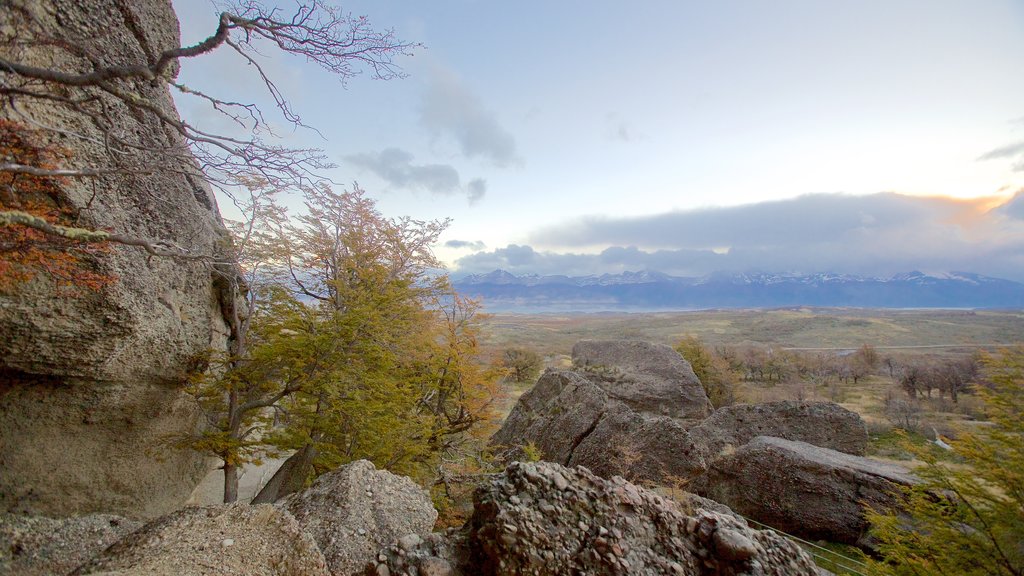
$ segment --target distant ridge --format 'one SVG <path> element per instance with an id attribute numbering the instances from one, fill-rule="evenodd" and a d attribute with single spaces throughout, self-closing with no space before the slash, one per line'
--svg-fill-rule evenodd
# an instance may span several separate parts
<path id="1" fill-rule="evenodd" d="M 514 275 L 501 269 L 485 274 L 472 275 L 453 281 L 460 293 L 483 298 L 485 308 L 492 311 L 580 311 L 673 310 L 719 308 L 767 308 L 796 306 L 906 308 L 1024 308 L 1024 284 L 965 272 L 930 274 L 915 271 L 882 278 L 829 273 L 810 274 L 718 273 L 703 277 L 676 277 L 657 272 L 645 271 L 575 277 L 559 275 Z"/>

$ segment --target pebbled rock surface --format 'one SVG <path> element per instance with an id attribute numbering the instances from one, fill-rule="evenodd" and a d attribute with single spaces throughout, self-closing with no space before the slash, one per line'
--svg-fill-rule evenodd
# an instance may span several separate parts
<path id="1" fill-rule="evenodd" d="M 622 340 L 601 341 L 597 340 L 582 340 L 575 344 L 572 351 L 573 368 L 583 371 L 613 398 L 623 402 L 638 412 L 684 419 L 700 420 L 709 415 L 713 408 L 693 370 L 683 357 L 669 346 L 642 341 Z"/>
<path id="2" fill-rule="evenodd" d="M 116 576 L 327 576 L 329 572 L 323 555 L 310 535 L 304 531 L 290 514 L 271 505 L 234 504 L 185 508 L 151 522 L 124 538 L 72 573 L 72 576 L 99 575 Z"/>
<path id="3" fill-rule="evenodd" d="M 0 574 L 24 576 L 43 576 L 67 574 L 123 537 L 140 527 L 141 523 L 117 516 L 104 514 L 97 514 L 61 519 L 54 519 L 43 517 L 0 514 Z"/>
<path id="4" fill-rule="evenodd" d="M 676 574 L 681 575 L 817 575 L 817 568 L 797 545 L 771 532 L 753 530 L 736 517 L 700 507 L 698 499 L 691 501 L 692 509 L 686 512 L 670 501 L 617 477 L 607 481 L 580 467 L 569 469 L 553 463 L 514 463 L 475 493 L 475 512 L 462 531 L 417 542 L 399 543 L 383 550 L 365 573 L 376 576 L 409 573 L 448 575 L 534 574 L 539 576 L 573 574 L 604 575 Z"/>
<path id="5" fill-rule="evenodd" d="M 738 404 L 719 408 L 708 418 L 690 430 L 693 442 L 700 446 L 706 460 L 711 461 L 718 457 L 727 447 L 738 448 L 758 436 L 769 436 L 804 442 L 818 446 L 856 455 L 863 455 L 866 449 L 868 437 L 865 423 L 858 414 L 836 404 L 828 402 L 807 403 L 792 401 L 780 401 L 758 404 Z"/>
<path id="6" fill-rule="evenodd" d="M 311 535 L 322 551 L 332 574 L 338 576 L 357 573 L 370 563 L 381 548 L 409 534 L 422 535 L 429 534 L 438 516 L 429 495 L 409 478 L 376 469 L 373 464 L 364 459 L 339 468 L 320 477 L 306 490 L 291 495 L 275 505 L 296 518 L 303 530 Z"/>
<path id="7" fill-rule="evenodd" d="M 107 511 L 131 517 L 151 518 L 178 508 L 207 470 L 206 461 L 194 452 L 163 447 L 159 459 L 145 453 L 168 435 L 190 431 L 199 423 L 199 413 L 179 391 L 199 352 L 226 347 L 227 333 L 219 280 L 204 262 L 150 258 L 139 248 L 119 246 L 94 259 L 95 272 L 117 278 L 103 290 L 67 297 L 42 275 L 0 293 L 0 511 L 60 516 Z M 171 242 L 199 253 L 216 254 L 223 245 L 222 224 L 209 187 L 198 179 L 175 171 L 143 175 L 131 172 L 88 179 L 68 179 L 49 202 L 76 215 L 78 225 Z M 35 29 L 89 49 L 103 64 L 133 64 L 149 61 L 162 51 L 179 45 L 178 23 L 168 0 L 6 0 L 0 12 L 0 34 L 20 37 Z M 93 121 L 45 103 L 21 101 L 20 111 L 32 121 L 86 136 L 89 140 L 55 136 L 37 145 L 67 148 L 70 167 L 105 167 L 104 137 Z M 98 96 L 111 110 L 111 130 L 158 150 L 123 157 L 132 167 L 160 165 L 167 149 L 182 149 L 176 135 L 132 114 L 106 96 L 74 89 L 60 95 L 72 97 Z M 21 63 L 77 73 L 90 68 L 89 63 L 42 43 L 0 53 Z M 168 115 L 178 116 L 165 84 L 123 80 L 118 87 L 131 90 Z M 21 119 L 10 106 L 0 106 L 0 119 Z"/>
<path id="8" fill-rule="evenodd" d="M 713 462 L 707 471 L 687 485 L 687 489 L 728 506 L 735 511 L 786 532 L 812 540 L 822 540 L 867 546 L 865 535 L 867 524 L 863 516 L 865 506 L 884 508 L 899 506 L 898 498 L 892 494 L 900 486 L 913 484 L 916 479 L 900 465 L 876 461 L 801 442 L 762 436 L 754 439 L 734 452 Z"/>

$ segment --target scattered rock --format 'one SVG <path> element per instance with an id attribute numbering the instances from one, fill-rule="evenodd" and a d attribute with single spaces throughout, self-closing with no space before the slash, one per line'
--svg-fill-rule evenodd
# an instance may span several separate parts
<path id="1" fill-rule="evenodd" d="M 701 384 L 689 364 L 681 355 L 669 346 L 642 341 L 620 340 L 606 341 L 584 340 L 576 343 L 572 351 L 572 359 L 574 367 L 584 372 L 612 397 L 623 402 L 638 412 L 684 419 L 703 419 L 713 411 L 712 406 Z"/>
<path id="2" fill-rule="evenodd" d="M 0 574 L 27 576 L 43 576 L 67 574 L 124 536 L 140 527 L 141 523 L 115 515 L 97 514 L 61 519 L 0 514 Z"/>
<path id="3" fill-rule="evenodd" d="M 617 477 L 607 481 L 580 467 L 569 469 L 553 463 L 514 463 L 475 493 L 474 514 L 461 531 L 429 537 L 412 552 L 401 554 L 399 545 L 382 550 L 377 562 L 366 569 L 368 575 L 415 573 L 423 574 L 426 566 L 450 567 L 454 575 L 532 574 L 541 576 L 570 574 L 607 575 L 653 574 L 706 575 L 817 575 L 813 562 L 798 546 L 772 532 L 753 530 L 737 517 L 702 508 L 699 498 L 689 502 L 694 511 L 687 513 L 670 501 Z M 558 477 L 568 482 L 567 489 L 557 489 Z"/>
<path id="4" fill-rule="evenodd" d="M 106 576 L 309 576 L 325 576 L 329 574 L 324 557 L 311 536 L 304 531 L 289 513 L 270 505 L 235 504 L 185 508 L 153 521 L 125 537 L 74 572 L 72 576 L 99 574 Z M 229 546 L 223 545 L 228 539 L 233 543 Z"/>
<path id="5" fill-rule="evenodd" d="M 865 423 L 858 414 L 831 402 L 820 402 L 810 403 L 790 401 L 780 401 L 758 404 L 738 404 L 719 408 L 708 418 L 690 430 L 692 441 L 700 447 L 706 460 L 713 460 L 730 447 L 738 448 L 758 436 L 769 436 L 804 442 L 850 454 L 861 455 L 865 453 L 868 437 Z"/>
<path id="6" fill-rule="evenodd" d="M 812 540 L 822 540 L 867 546 L 864 536 L 868 526 L 864 518 L 864 506 L 887 508 L 899 505 L 893 491 L 917 481 L 906 469 L 895 464 L 876 461 L 801 442 L 769 437 L 758 437 L 730 454 L 714 461 L 706 472 L 692 481 L 687 488 L 728 506 L 739 513 L 786 532 Z"/>
<path id="7" fill-rule="evenodd" d="M 311 487 L 287 497 L 275 505 L 289 512 L 320 546 L 332 574 L 338 576 L 358 573 L 369 563 L 373 562 L 380 549 L 410 534 L 428 535 L 437 517 L 429 495 L 409 478 L 377 470 L 370 461 L 360 460 L 339 468 L 318 478 Z"/>

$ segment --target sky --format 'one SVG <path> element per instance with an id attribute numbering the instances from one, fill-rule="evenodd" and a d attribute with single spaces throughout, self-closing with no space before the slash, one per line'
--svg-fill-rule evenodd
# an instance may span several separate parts
<path id="1" fill-rule="evenodd" d="M 725 0 L 618 2 L 609 1 L 364 0 L 339 6 L 424 47 L 399 62 L 407 77 L 384 82 L 360 75 L 344 83 L 305 61 L 266 50 L 261 63 L 312 130 L 284 131 L 283 145 L 321 147 L 337 167 L 326 174 L 343 186 L 358 181 L 386 215 L 453 219 L 435 250 L 455 276 L 502 269 L 515 273 L 584 275 L 644 270 L 694 277 L 718 271 L 830 272 L 883 276 L 910 271 L 967 271 L 1024 281 L 1024 192 L 1024 145 L 1024 4 L 1018 0 L 870 0 L 855 2 Z M 224 52 L 183 62 L 180 80 L 217 94 L 267 104 L 251 68 Z M 218 11 L 208 0 L 173 0 L 186 45 L 212 34 Z M 218 123 L 201 102 L 178 96 L 178 107 L 187 121 Z"/>

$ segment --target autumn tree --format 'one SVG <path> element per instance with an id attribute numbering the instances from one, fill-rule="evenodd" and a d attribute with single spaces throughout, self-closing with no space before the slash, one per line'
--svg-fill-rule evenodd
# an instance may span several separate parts
<path id="1" fill-rule="evenodd" d="M 690 364 L 712 403 L 716 408 L 732 404 L 736 401 L 736 378 L 729 365 L 728 361 L 709 348 L 697 336 L 689 336 L 678 342 L 675 348 Z"/>
<path id="2" fill-rule="evenodd" d="M 520 348 L 510 348 L 505 350 L 503 357 L 502 364 L 509 372 L 509 378 L 516 383 L 520 383 L 531 382 L 537 379 L 543 366 L 543 361 L 539 354 L 532 350 Z"/>
<path id="3" fill-rule="evenodd" d="M 906 490 L 905 513 L 875 511 L 869 514 L 881 559 L 871 562 L 872 573 L 899 576 L 963 575 L 967 576 L 1024 575 L 1024 445 L 1021 435 L 1024 430 L 1024 348 L 1005 351 L 986 361 L 986 386 L 979 389 L 992 426 L 960 431 L 957 438 L 947 440 L 962 461 L 953 466 L 940 461 L 931 450 L 911 447 L 913 453 L 925 464 L 915 471 L 922 482 Z"/>
<path id="4" fill-rule="evenodd" d="M 480 362 L 477 340 L 479 319 L 477 303 L 453 293 L 430 248 L 448 222 L 385 218 L 360 188 L 338 193 L 323 185 L 307 192 L 304 212 L 293 216 L 271 204 L 263 209 L 258 233 L 241 226 L 270 256 L 257 279 L 247 349 L 217 377 L 206 376 L 193 391 L 213 417 L 213 427 L 191 445 L 220 457 L 225 463 L 225 497 L 236 497 L 237 466 L 265 451 L 295 451 L 285 469 L 289 478 L 274 478 L 275 498 L 300 485 L 307 478 L 358 458 L 368 458 L 380 467 L 428 481 L 445 462 L 459 459 L 463 437 L 494 417 L 492 404 L 497 376 Z"/>

